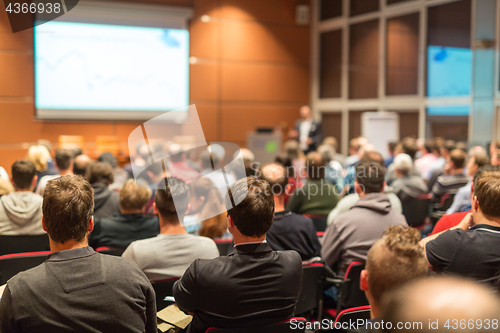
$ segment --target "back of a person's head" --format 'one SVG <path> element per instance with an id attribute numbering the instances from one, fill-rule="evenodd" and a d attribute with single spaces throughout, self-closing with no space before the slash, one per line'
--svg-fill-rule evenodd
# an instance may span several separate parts
<path id="1" fill-rule="evenodd" d="M 225 207 L 219 191 L 208 177 L 200 177 L 188 183 L 190 199 L 197 203 L 191 203 L 190 210 L 196 208 L 195 213 L 202 219 L 199 235 L 211 238 L 222 237 L 227 228 Z"/>
<path id="2" fill-rule="evenodd" d="M 497 295 L 493 294 L 490 289 L 476 282 L 455 277 L 431 277 L 417 280 L 391 291 L 383 297 L 381 304 L 381 314 L 379 319 L 384 322 L 381 332 L 387 333 L 397 331 L 402 331 L 410 333 L 422 332 L 424 333 L 453 331 L 458 332 L 478 333 L 487 332 L 498 332 L 498 321 L 500 310 L 500 301 Z"/>
<path id="3" fill-rule="evenodd" d="M 478 202 L 479 208 L 483 214 L 487 217 L 496 218 L 500 218 L 500 206 L 498 203 L 500 199 L 500 171 L 487 171 L 481 173 L 474 181 L 474 195 Z"/>
<path id="4" fill-rule="evenodd" d="M 64 171 L 70 169 L 72 165 L 73 155 L 72 151 L 67 149 L 58 149 L 55 154 L 55 161 L 57 166 L 59 170 Z"/>
<path id="5" fill-rule="evenodd" d="M 459 149 L 455 149 L 451 151 L 450 156 L 450 160 L 453 164 L 453 167 L 456 169 L 462 169 L 465 165 L 466 160 L 467 156 L 465 152 Z"/>
<path id="6" fill-rule="evenodd" d="M 11 171 L 13 182 L 17 190 L 23 190 L 30 189 L 37 170 L 36 169 L 35 164 L 31 161 L 27 159 L 22 159 L 16 161 L 12 166 Z"/>
<path id="7" fill-rule="evenodd" d="M 113 170 L 110 164 L 105 162 L 94 162 L 87 167 L 86 176 L 90 184 L 95 184 L 100 183 L 106 185 L 112 183 L 114 178 L 113 174 Z"/>
<path id="8" fill-rule="evenodd" d="M 384 165 L 384 159 L 382 155 L 378 152 L 374 151 L 368 151 L 364 153 L 362 158 L 361 161 L 366 162 L 366 161 L 371 162 L 376 162 L 380 164 L 380 165 Z"/>
<path id="9" fill-rule="evenodd" d="M 334 159 L 335 155 L 335 150 L 332 146 L 323 144 L 317 148 L 317 152 L 322 156 L 325 163 L 328 163 Z"/>
<path id="10" fill-rule="evenodd" d="M 41 145 L 34 145 L 29 148 L 28 151 L 26 158 L 34 163 L 37 171 L 41 172 L 46 170 L 47 168 L 47 164 L 50 157 L 50 154 L 46 147 Z"/>
<path id="11" fill-rule="evenodd" d="M 326 164 L 324 159 L 322 155 L 317 152 L 311 152 L 306 155 L 307 178 L 315 180 L 325 179 L 325 172 Z"/>
<path id="12" fill-rule="evenodd" d="M 465 142 L 461 141 L 460 141 L 456 143 L 456 149 L 459 149 L 466 153 L 467 153 L 467 144 Z"/>
<path id="13" fill-rule="evenodd" d="M 260 174 L 260 178 L 268 182 L 274 195 L 277 196 L 286 195 L 286 188 L 288 184 L 288 178 L 287 169 L 282 165 L 278 163 L 273 163 L 265 165 L 261 168 Z"/>
<path id="14" fill-rule="evenodd" d="M 92 187 L 83 177 L 67 175 L 50 180 L 47 184 L 43 196 L 43 203 L 42 207 L 43 215 L 48 234 L 52 240 L 59 243 L 63 243 L 73 239 L 79 241 L 83 239 L 88 233 L 89 222 L 94 212 L 94 193 Z"/>
<path id="15" fill-rule="evenodd" d="M 149 189 L 146 183 L 141 184 L 137 184 L 135 180 L 129 179 L 123 186 L 119 194 L 119 201 L 121 209 L 127 211 L 142 211 L 143 208 L 148 202 L 151 197 L 152 193 L 151 189 Z"/>
<path id="16" fill-rule="evenodd" d="M 73 158 L 74 159 L 79 156 L 83 154 L 83 152 L 80 147 L 74 147 L 69 151 L 71 151 Z"/>
<path id="17" fill-rule="evenodd" d="M 395 167 L 400 173 L 404 175 L 408 175 L 412 169 L 413 167 L 413 161 L 411 157 L 407 154 L 403 153 L 399 154 L 395 157 L 393 162 Z"/>
<path id="18" fill-rule="evenodd" d="M 380 164 L 374 161 L 362 161 L 356 165 L 356 181 L 361 187 L 362 191 L 366 194 L 375 193 L 379 193 L 383 191 L 385 180 L 385 168 Z"/>
<path id="19" fill-rule="evenodd" d="M 414 159 L 416 154 L 418 151 L 418 147 L 416 139 L 410 137 L 404 138 L 401 143 L 402 145 L 402 152 L 408 155 L 413 159 Z"/>
<path id="20" fill-rule="evenodd" d="M 338 143 L 336 138 L 332 136 L 329 136 L 324 138 L 322 143 L 324 144 L 322 145 L 329 145 L 333 147 L 335 151 L 335 153 L 338 149 Z"/>
<path id="21" fill-rule="evenodd" d="M 439 149 L 436 145 L 436 143 L 434 139 L 426 139 L 423 144 L 424 149 L 429 153 L 431 153 L 437 149 Z"/>
<path id="22" fill-rule="evenodd" d="M 500 165 L 498 165 L 494 166 L 490 164 L 487 164 L 482 167 L 480 167 L 476 173 L 473 178 L 473 183 L 475 183 L 477 179 L 479 179 L 483 174 L 484 173 L 494 171 L 500 171 Z"/>
<path id="23" fill-rule="evenodd" d="M 421 238 L 419 230 L 411 228 L 405 228 L 398 226 L 393 226 L 386 230 L 384 236 L 375 243 L 368 252 L 366 267 L 368 274 L 368 287 L 374 301 L 379 305 L 382 296 L 391 290 L 399 286 L 419 278 L 425 277 L 428 272 L 428 265 L 425 257 L 424 250 L 419 244 Z"/>
<path id="24" fill-rule="evenodd" d="M 299 143 L 295 140 L 287 140 L 283 145 L 283 149 L 290 159 L 292 160 L 296 159 L 300 157 L 300 150 Z"/>
<path id="25" fill-rule="evenodd" d="M 112 153 L 108 152 L 104 152 L 98 157 L 98 161 L 101 162 L 106 162 L 108 163 L 114 168 L 118 167 L 118 162 L 116 158 Z"/>
<path id="26" fill-rule="evenodd" d="M 80 175 L 84 177 L 88 176 L 87 175 L 87 170 L 89 166 L 92 162 L 93 161 L 88 155 L 84 155 L 83 154 L 79 155 L 75 158 L 74 163 L 73 171 L 75 175 Z"/>
<path id="27" fill-rule="evenodd" d="M 170 177 L 160 180 L 161 183 L 155 193 L 155 204 L 159 214 L 166 223 L 177 224 L 182 220 L 185 215 L 189 205 L 189 200 L 190 198 L 188 185 L 181 179 L 174 177 Z M 175 203 L 173 202 L 175 197 Z"/>
<path id="28" fill-rule="evenodd" d="M 456 149 L 456 145 L 455 141 L 451 140 L 445 140 L 443 144 L 443 149 L 449 153 Z"/>
<path id="29" fill-rule="evenodd" d="M 393 153 L 398 143 L 394 141 L 390 141 L 392 142 L 388 142 L 388 150 L 392 153 Z"/>
<path id="30" fill-rule="evenodd" d="M 240 150 L 242 157 L 243 160 L 245 164 L 249 163 L 253 163 L 255 161 L 255 157 L 254 153 L 250 150 L 246 148 L 241 148 Z"/>
<path id="31" fill-rule="evenodd" d="M 227 211 L 236 227 L 241 234 L 248 237 L 261 237 L 266 234 L 272 224 L 274 217 L 274 197 L 269 183 L 265 180 L 253 177 L 248 177 L 245 179 L 241 179 L 231 185 L 230 194 L 226 196 L 225 201 L 226 207 L 233 207 Z M 234 207 L 231 203 L 240 202 Z"/>
<path id="32" fill-rule="evenodd" d="M 490 162 L 489 157 L 488 155 L 484 154 L 478 154 L 480 153 L 472 155 L 474 156 L 471 157 L 474 158 L 474 164 L 478 166 L 478 168 L 480 168 L 486 165 Z"/>

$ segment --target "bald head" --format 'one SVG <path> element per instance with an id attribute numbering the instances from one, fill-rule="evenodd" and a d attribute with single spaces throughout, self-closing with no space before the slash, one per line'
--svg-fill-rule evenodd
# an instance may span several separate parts
<path id="1" fill-rule="evenodd" d="M 391 292 L 381 302 L 381 320 L 393 323 L 393 330 L 399 322 L 422 322 L 423 326 L 419 329 L 405 329 L 405 332 L 441 332 L 448 331 L 444 326 L 448 320 L 451 328 L 454 324 L 454 320 L 458 320 L 458 328 L 462 322 L 475 324 L 459 331 L 461 332 L 498 332 L 498 324 L 495 330 L 491 325 L 492 321 L 496 319 L 497 325 L 500 311 L 500 300 L 489 289 L 472 281 L 450 277 L 438 277 L 436 278 L 428 278 L 411 283 Z M 434 329 L 429 327 L 429 319 L 431 323 L 438 321 L 439 327 Z M 489 319 L 490 329 L 485 329 Z M 384 332 L 392 331 L 385 327 Z"/>
<path id="2" fill-rule="evenodd" d="M 273 163 L 262 166 L 260 178 L 267 181 L 271 186 L 274 196 L 282 196 L 286 194 L 285 190 L 288 183 L 288 179 L 287 172 L 286 168 L 282 165 L 278 163 Z"/>
<path id="3" fill-rule="evenodd" d="M 77 175 L 85 176 L 88 165 L 90 165 L 93 161 L 89 156 L 85 155 L 81 154 L 83 155 L 79 155 L 75 158 L 74 165 L 74 174 Z"/>

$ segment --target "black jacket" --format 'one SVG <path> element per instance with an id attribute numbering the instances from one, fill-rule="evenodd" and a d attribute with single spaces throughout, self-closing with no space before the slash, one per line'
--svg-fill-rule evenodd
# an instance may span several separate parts
<path id="1" fill-rule="evenodd" d="M 294 250 L 299 253 L 303 261 L 308 260 L 314 257 L 321 257 L 321 246 L 318 239 L 316 229 L 312 221 L 304 216 L 293 213 L 287 210 L 276 213 L 271 227 L 266 236 L 267 241 L 274 251 Z"/>
<path id="2" fill-rule="evenodd" d="M 265 325 L 289 319 L 293 316 L 302 285 L 302 264 L 300 256 L 294 251 L 273 251 L 267 243 L 236 245 L 228 256 L 222 256 L 211 260 L 199 259 L 193 262 L 180 280 L 175 283 L 173 290 L 176 303 L 181 310 L 194 313 L 188 332 L 193 333 L 203 333 L 210 327 L 232 328 Z"/>
<path id="3" fill-rule="evenodd" d="M 124 214 L 108 218 L 100 219 L 95 222 L 94 230 L 91 233 L 89 241 L 89 245 L 95 248 L 102 246 L 125 248 L 133 241 L 142 239 L 151 238 L 156 236 L 160 233 L 158 218 L 154 217 L 145 216 L 142 214 Z"/>
<path id="4" fill-rule="evenodd" d="M 110 218 L 121 213 L 119 202 L 119 193 L 112 191 L 108 189 L 107 185 L 100 183 L 95 183 L 91 185 L 94 190 L 94 201 L 95 205 L 94 210 L 94 219 L 106 218 Z"/>
<path id="5" fill-rule="evenodd" d="M 313 151 L 315 151 L 317 147 L 320 143 L 322 139 L 322 135 L 321 124 L 315 121 L 312 121 L 311 127 L 309 132 L 309 136 L 312 140 L 312 142 L 309 146 L 309 147 L 305 152 L 305 153 Z M 303 121 L 300 119 L 296 121 L 295 125 L 295 129 L 299 134 L 300 132 L 300 125 Z"/>

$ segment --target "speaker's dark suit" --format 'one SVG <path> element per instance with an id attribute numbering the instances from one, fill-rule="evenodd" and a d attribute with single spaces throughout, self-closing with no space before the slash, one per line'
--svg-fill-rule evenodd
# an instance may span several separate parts
<path id="1" fill-rule="evenodd" d="M 273 251 L 267 243 L 240 245 L 233 248 L 228 256 L 222 256 L 211 260 L 199 259 L 193 262 L 180 280 L 175 283 L 173 293 L 179 308 L 186 312 L 194 312 L 194 317 L 187 331 L 191 333 L 204 333 L 208 327 L 220 327 L 224 328 L 265 325 L 289 319 L 293 316 L 297 300 L 301 291 L 302 281 L 302 264 L 300 255 L 294 251 Z"/>
<path id="2" fill-rule="evenodd" d="M 312 122 L 311 127 L 308 135 L 311 140 L 312 140 L 311 144 L 309 144 L 307 149 L 303 152 L 307 154 L 308 152 L 315 151 L 319 145 L 322 139 L 322 137 L 321 124 L 317 122 L 313 121 Z M 302 120 L 300 119 L 296 121 L 295 125 L 295 129 L 299 135 L 299 139 L 300 137 L 300 126 L 302 122 Z"/>

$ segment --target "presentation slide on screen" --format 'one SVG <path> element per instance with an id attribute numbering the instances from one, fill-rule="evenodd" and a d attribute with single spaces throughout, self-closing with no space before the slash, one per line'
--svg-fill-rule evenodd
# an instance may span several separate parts
<path id="1" fill-rule="evenodd" d="M 472 53 L 470 49 L 435 46 L 428 46 L 428 53 L 427 88 L 427 95 L 430 97 L 465 96 L 470 95 L 471 86 L 472 64 Z"/>
<path id="2" fill-rule="evenodd" d="M 35 29 L 35 101 L 37 109 L 76 110 L 166 111 L 189 105 L 189 35 L 188 30 L 65 22 L 57 22 L 51 21 Z"/>

